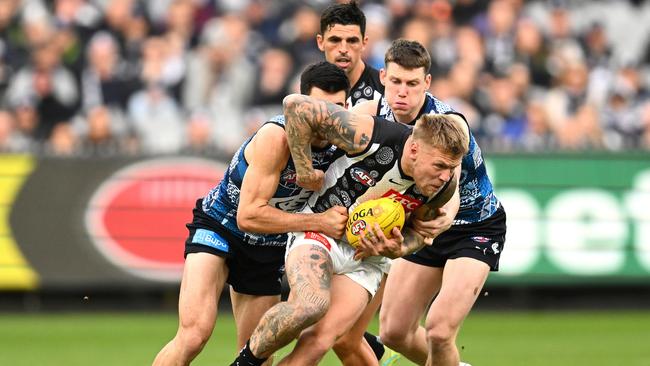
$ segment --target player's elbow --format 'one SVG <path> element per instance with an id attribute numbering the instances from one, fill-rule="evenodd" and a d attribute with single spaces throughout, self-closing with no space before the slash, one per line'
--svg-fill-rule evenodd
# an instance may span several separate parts
<path id="1" fill-rule="evenodd" d="M 237 224 L 240 230 L 246 232 L 255 232 L 258 225 L 256 225 L 258 220 L 255 209 L 248 208 L 244 208 L 240 207 L 237 213 Z"/>
<path id="2" fill-rule="evenodd" d="M 299 103 L 302 97 L 298 94 L 288 94 L 283 100 L 283 110 L 285 113 L 285 115 L 293 110 L 294 110 Z"/>

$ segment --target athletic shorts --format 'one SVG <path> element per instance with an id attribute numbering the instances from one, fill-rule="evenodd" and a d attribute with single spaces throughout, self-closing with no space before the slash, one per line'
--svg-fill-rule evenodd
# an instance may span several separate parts
<path id="1" fill-rule="evenodd" d="M 281 279 L 284 272 L 284 264 L 285 246 L 252 246 L 244 242 L 242 238 L 235 235 L 204 212 L 202 208 L 202 200 L 198 199 L 193 212 L 193 221 L 186 225 L 189 231 L 188 237 L 185 243 L 185 257 L 190 253 L 205 252 L 225 258 L 229 271 L 227 282 L 237 292 L 242 294 L 262 296 L 281 294 Z"/>
<path id="2" fill-rule="evenodd" d="M 410 262 L 432 267 L 443 267 L 448 259 L 467 257 L 476 259 L 489 265 L 492 271 L 498 271 L 500 256 L 504 246 L 506 231 L 506 213 L 502 206 L 492 216 L 483 221 L 471 224 L 455 225 L 435 238 L 432 245 L 423 247 L 413 254 L 403 257 Z"/>
<path id="3" fill-rule="evenodd" d="M 370 257 L 363 260 L 359 261 L 353 259 L 355 249 L 350 246 L 347 242 L 336 240 L 324 234 L 313 232 L 294 232 L 289 234 L 288 244 L 286 252 L 288 257 L 289 252 L 295 248 L 302 245 L 317 245 L 327 250 L 333 262 L 333 270 L 334 274 L 345 275 L 364 288 L 373 296 L 376 292 L 378 288 L 384 272 L 389 264 L 388 258 L 377 256 Z"/>

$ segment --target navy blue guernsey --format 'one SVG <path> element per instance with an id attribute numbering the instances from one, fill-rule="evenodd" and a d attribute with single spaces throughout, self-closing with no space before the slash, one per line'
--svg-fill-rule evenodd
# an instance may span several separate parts
<path id="1" fill-rule="evenodd" d="M 462 159 L 461 168 L 462 172 L 459 183 L 460 207 L 454 221 L 454 225 L 480 222 L 493 215 L 501 205 L 494 193 L 492 184 L 487 174 L 486 168 L 481 150 L 470 130 L 469 152 Z M 447 104 L 439 100 L 429 93 L 426 93 L 425 102 L 418 115 L 410 124 L 414 124 L 417 119 L 425 113 L 444 114 L 457 114 L 465 120 L 464 116 L 456 111 Z M 377 115 L 393 122 L 397 122 L 392 111 L 383 95 L 378 104 Z"/>
<path id="2" fill-rule="evenodd" d="M 243 179 L 248 167 L 248 163 L 244 156 L 244 150 L 254 136 L 251 136 L 238 150 L 233 157 L 227 170 L 221 182 L 211 190 L 204 198 L 202 204 L 203 211 L 236 236 L 243 239 L 248 245 L 275 246 L 285 246 L 287 241 L 287 234 L 259 234 L 243 232 L 238 228 L 236 220 L 240 192 Z M 294 163 L 290 156 L 286 166 L 280 174 L 279 184 L 275 193 L 269 202 L 270 205 L 287 212 L 294 212 L 302 210 L 313 192 L 299 187 L 296 183 L 296 176 Z M 313 164 L 315 169 L 326 170 L 334 159 L 344 152 L 331 145 L 322 149 L 312 148 L 313 156 Z M 285 127 L 285 120 L 283 115 L 279 115 L 265 123 Z"/>

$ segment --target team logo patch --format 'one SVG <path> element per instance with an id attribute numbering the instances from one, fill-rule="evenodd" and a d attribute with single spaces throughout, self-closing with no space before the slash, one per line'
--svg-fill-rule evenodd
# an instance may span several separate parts
<path id="1" fill-rule="evenodd" d="M 296 172 L 292 170 L 286 170 L 282 175 L 280 179 L 280 183 L 283 185 L 294 184 L 296 183 Z"/>
<path id="2" fill-rule="evenodd" d="M 314 232 L 308 231 L 310 232 L 305 232 L 305 238 L 307 239 L 314 240 L 320 243 L 325 246 L 325 248 L 329 251 L 331 251 L 331 245 L 327 239 L 321 234 Z"/>
<path id="3" fill-rule="evenodd" d="M 412 196 L 404 195 L 397 191 L 392 188 L 381 197 L 389 197 L 394 199 L 401 203 L 406 213 L 412 212 L 422 205 L 423 203 L 422 201 Z"/>
<path id="4" fill-rule="evenodd" d="M 356 167 L 351 169 L 350 173 L 353 179 L 358 182 L 368 187 L 373 187 L 376 183 L 374 178 L 367 172 L 364 170 Z"/>
<path id="5" fill-rule="evenodd" d="M 384 146 L 378 150 L 375 156 L 376 159 L 379 164 L 384 165 L 390 164 L 394 159 L 394 153 L 392 149 L 388 147 Z"/>
<path id="6" fill-rule="evenodd" d="M 368 97 L 372 96 L 373 92 L 373 91 L 372 87 L 368 86 L 365 88 L 364 88 L 363 92 L 366 97 Z"/>
<path id="7" fill-rule="evenodd" d="M 490 239 L 486 237 L 480 236 L 473 236 L 475 237 L 471 237 L 471 241 L 472 240 L 478 243 L 486 243 L 490 241 Z"/>

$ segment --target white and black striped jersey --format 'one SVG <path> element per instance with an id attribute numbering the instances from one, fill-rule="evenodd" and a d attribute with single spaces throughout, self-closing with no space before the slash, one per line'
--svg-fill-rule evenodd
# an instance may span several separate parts
<path id="1" fill-rule="evenodd" d="M 481 150 L 470 130 L 469 151 L 462 159 L 461 168 L 461 176 L 459 181 L 460 207 L 453 224 L 465 224 L 479 222 L 491 217 L 501 205 L 493 190 L 492 184 L 487 174 L 486 168 Z M 465 119 L 461 114 L 455 111 L 452 107 L 436 98 L 427 92 L 425 102 L 415 119 L 410 122 L 411 126 L 422 115 L 426 113 L 445 114 L 451 113 L 459 115 Z M 383 96 L 378 103 L 377 115 L 388 120 L 397 122 L 392 111 L 385 98 Z"/>
<path id="2" fill-rule="evenodd" d="M 311 196 L 308 205 L 311 212 L 322 212 L 335 205 L 343 206 L 351 210 L 359 204 L 368 200 L 383 197 L 392 197 L 401 202 L 407 214 L 413 211 L 430 199 L 423 195 L 416 186 L 413 178 L 404 173 L 400 164 L 405 143 L 412 132 L 412 127 L 375 117 L 375 122 L 370 143 L 363 153 L 352 155 L 343 155 L 332 162 L 326 172 L 323 188 Z"/>
<path id="3" fill-rule="evenodd" d="M 364 70 L 359 79 L 351 88 L 347 103 L 349 109 L 364 101 L 380 99 L 384 92 L 384 85 L 380 83 L 379 71 L 366 64 Z"/>

